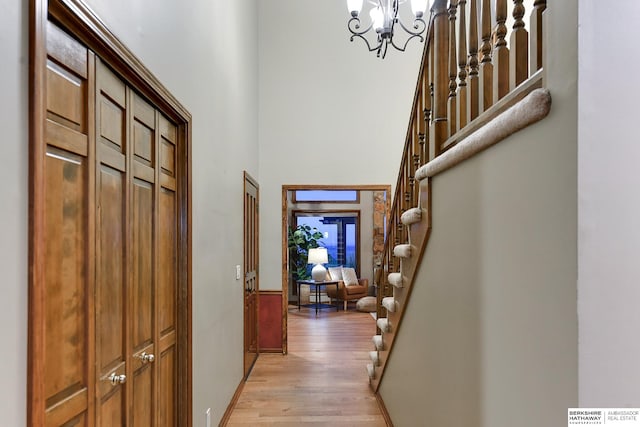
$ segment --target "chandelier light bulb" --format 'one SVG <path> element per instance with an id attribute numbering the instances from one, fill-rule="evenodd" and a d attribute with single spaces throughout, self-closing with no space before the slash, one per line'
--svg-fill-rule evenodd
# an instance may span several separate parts
<path id="1" fill-rule="evenodd" d="M 353 17 L 357 17 L 362 9 L 363 4 L 363 0 L 347 0 L 347 4 L 348 10 Z"/>
<path id="2" fill-rule="evenodd" d="M 424 14 L 427 8 L 428 2 L 428 0 L 411 0 L 411 8 L 413 13 L 416 18 L 421 18 Z"/>
<path id="3" fill-rule="evenodd" d="M 373 25 L 374 30 L 377 32 L 381 32 L 384 26 L 384 15 L 382 10 L 379 6 L 370 10 L 370 15 Z"/>

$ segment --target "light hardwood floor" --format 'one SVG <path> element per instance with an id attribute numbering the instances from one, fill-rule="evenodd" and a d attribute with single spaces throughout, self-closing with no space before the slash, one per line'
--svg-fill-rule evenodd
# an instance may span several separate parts
<path id="1" fill-rule="evenodd" d="M 228 426 L 268 425 L 275 426 L 387 426 L 374 395 L 368 385 L 366 366 L 369 361 L 368 352 L 374 349 L 370 338 L 375 334 L 375 322 L 371 315 L 350 310 L 346 312 L 323 309 L 316 317 L 312 310 L 303 308 L 299 313 L 296 308 L 290 308 L 288 320 L 289 354 L 285 356 L 278 354 L 260 354 L 229 419 Z"/>

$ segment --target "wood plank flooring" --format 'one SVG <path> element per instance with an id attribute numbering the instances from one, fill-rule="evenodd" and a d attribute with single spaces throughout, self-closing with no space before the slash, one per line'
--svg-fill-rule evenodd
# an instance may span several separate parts
<path id="1" fill-rule="evenodd" d="M 370 338 L 375 334 L 375 322 L 371 315 L 350 310 L 346 312 L 324 309 L 316 315 L 311 309 L 304 308 L 298 313 L 297 308 L 290 308 L 288 318 L 289 354 L 285 356 L 278 354 L 261 354 L 258 359 L 247 381 L 227 424 L 233 426 L 259 425 L 266 426 L 387 426 L 373 393 L 368 385 L 366 366 L 369 361 L 368 352 L 374 349 Z"/>

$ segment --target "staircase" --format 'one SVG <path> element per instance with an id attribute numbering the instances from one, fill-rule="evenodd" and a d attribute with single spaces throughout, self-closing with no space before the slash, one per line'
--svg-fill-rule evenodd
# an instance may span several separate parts
<path id="1" fill-rule="evenodd" d="M 547 2 L 540 0 L 533 2 L 528 26 L 523 19 L 526 13 L 523 0 L 512 1 L 514 22 L 512 30 L 506 28 L 507 0 L 435 0 L 432 9 L 396 187 L 390 214 L 382 263 L 383 279 L 378 286 L 377 307 L 377 334 L 372 337 L 372 350 L 369 354 L 370 362 L 366 367 L 371 388 L 377 392 L 392 352 L 394 340 L 400 329 L 404 312 L 409 305 L 412 287 L 422 285 L 414 280 L 429 239 L 431 228 L 431 181 L 434 176 L 459 163 L 547 115 L 550 105 L 550 95 L 543 87 L 542 51 L 543 15 Z M 491 28 L 492 12 L 496 15 L 497 25 Z"/>

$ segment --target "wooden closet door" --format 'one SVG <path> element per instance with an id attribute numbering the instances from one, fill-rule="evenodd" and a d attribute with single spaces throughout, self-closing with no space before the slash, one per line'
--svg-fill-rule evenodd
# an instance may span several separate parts
<path id="1" fill-rule="evenodd" d="M 116 60 L 108 65 L 82 43 L 88 43 L 106 58 L 132 59 L 117 42 L 114 49 L 98 40 L 111 40 L 102 27 L 94 40 L 60 2 L 40 3 L 34 8 L 30 55 L 33 72 L 30 76 L 30 146 L 30 221 L 28 399 L 29 423 L 40 426 L 138 426 L 142 427 L 191 425 L 190 304 L 190 166 L 188 150 L 190 116 L 135 59 L 131 69 Z M 77 39 L 48 20 L 52 18 L 79 33 Z M 165 116 L 156 106 L 161 105 L 169 115 Z"/>
<path id="2" fill-rule="evenodd" d="M 156 229 L 157 135 L 157 114 L 152 106 L 132 92 L 133 107 L 130 111 L 132 142 L 130 185 L 131 189 L 131 213 L 132 241 L 129 263 L 133 272 L 130 283 L 132 356 L 131 361 L 132 387 L 132 426 L 143 427 L 156 425 L 156 380 L 157 376 L 155 358 L 157 335 L 155 297 L 156 293 L 155 256 Z"/>
<path id="3" fill-rule="evenodd" d="M 159 115 L 158 125 L 159 134 L 158 197 L 158 224 L 157 247 L 158 254 L 157 277 L 157 313 L 158 341 L 156 360 L 158 372 L 158 427 L 176 427 L 180 424 L 177 416 L 178 386 L 177 368 L 178 356 L 178 309 L 177 305 L 178 295 L 178 236 L 177 232 L 178 216 L 177 180 L 178 172 L 177 152 L 178 136 L 178 128 L 163 116 Z"/>
<path id="4" fill-rule="evenodd" d="M 97 347 L 101 405 L 98 410 L 99 425 L 162 426 L 177 426 L 177 326 L 177 231 L 175 160 L 177 129 L 148 103 L 128 88 L 103 65 L 97 66 L 98 96 L 98 128 L 105 147 L 100 147 L 98 183 L 99 207 L 98 235 L 112 249 L 101 248 L 98 254 L 99 264 L 106 266 L 105 270 L 99 270 L 97 304 L 101 308 L 96 323 L 98 342 L 109 344 Z M 111 379 L 114 373 L 119 380 L 125 375 L 125 382 L 114 384 Z M 124 143 L 115 143 L 120 138 Z"/>
<path id="5" fill-rule="evenodd" d="M 93 380 L 92 344 L 93 286 L 93 254 L 92 237 L 94 232 L 92 219 L 93 171 L 92 119 L 93 113 L 92 53 L 53 24 L 48 23 L 47 30 L 45 154 L 44 165 L 45 199 L 43 209 L 45 218 L 44 283 L 45 298 L 44 321 L 44 352 L 30 357 L 44 357 L 44 402 L 46 426 L 92 426 Z"/>
<path id="6" fill-rule="evenodd" d="M 128 415 L 127 397 L 131 392 L 128 359 L 130 352 L 130 322 L 127 313 L 130 308 L 128 289 L 130 270 L 127 262 L 130 253 L 128 220 L 129 216 L 129 195 L 127 171 L 128 132 L 127 125 L 127 90 L 125 84 L 101 62 L 97 60 L 96 73 L 96 118 L 97 138 L 96 145 L 97 163 L 96 167 L 97 229 L 96 254 L 96 290 L 95 294 L 96 320 L 95 352 L 96 356 L 96 425 L 106 427 L 127 425 Z"/>

